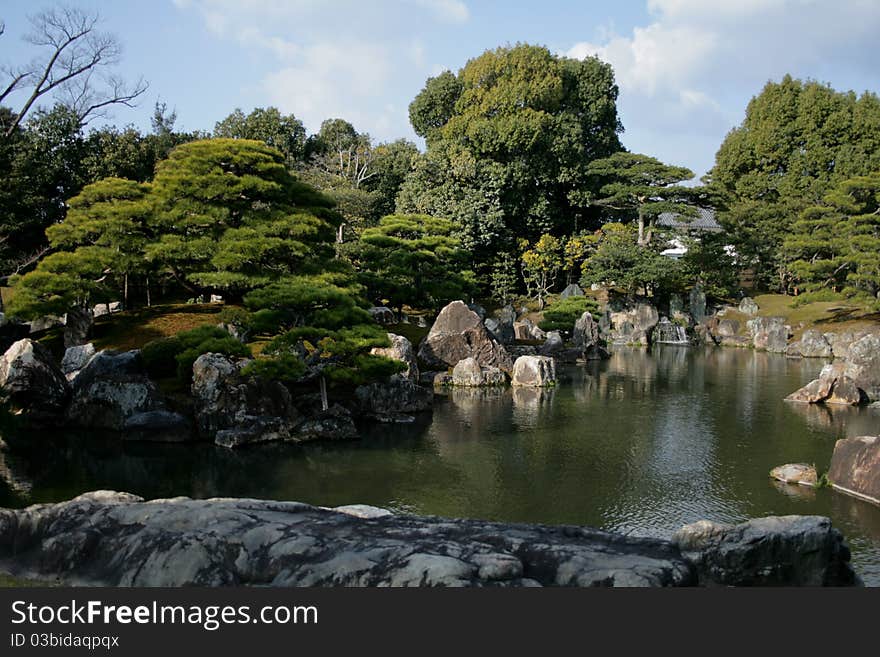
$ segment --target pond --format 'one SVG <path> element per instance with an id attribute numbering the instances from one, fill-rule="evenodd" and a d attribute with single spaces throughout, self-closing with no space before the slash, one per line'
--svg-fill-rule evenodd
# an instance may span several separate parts
<path id="1" fill-rule="evenodd" d="M 234 451 L 207 445 L 128 444 L 73 435 L 34 454 L 0 454 L 0 507 L 63 500 L 94 488 L 124 490 L 150 498 L 183 495 L 194 497 L 239 496 L 301 501 L 329 506 L 361 502 L 421 514 L 477 517 L 503 521 L 582 524 L 635 535 L 668 536 L 682 525 L 703 518 L 730 523 L 771 514 L 816 514 L 829 516 L 850 542 L 855 568 L 868 584 L 880 586 L 880 508 L 826 488 L 817 490 L 774 483 L 767 477 L 771 467 L 790 462 L 815 463 L 820 472 L 827 469 L 836 438 L 880 433 L 880 413 L 875 409 L 830 408 L 786 403 L 783 398 L 818 374 L 820 360 L 794 360 L 750 350 L 664 346 L 651 351 L 618 349 L 608 361 L 560 368 L 561 384 L 551 390 L 454 390 L 438 396 L 435 411 L 408 425 L 377 425 L 366 428 L 362 441 L 295 446 L 269 445 Z"/>

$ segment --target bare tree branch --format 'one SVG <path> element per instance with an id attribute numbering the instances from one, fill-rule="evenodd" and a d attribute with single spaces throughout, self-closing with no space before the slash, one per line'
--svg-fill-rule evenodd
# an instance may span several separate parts
<path id="1" fill-rule="evenodd" d="M 47 50 L 48 59 L 36 60 L 26 67 L 18 70 L 3 69 L 9 80 L 0 95 L 0 103 L 12 93 L 28 84 L 32 84 L 31 91 L 15 118 L 6 128 L 5 137 L 10 136 L 18 127 L 38 99 L 53 92 L 59 93 L 67 106 L 73 110 L 83 125 L 113 104 L 132 106 L 133 101 L 146 91 L 147 85 L 142 78 L 132 87 L 128 87 L 117 77 L 110 75 L 102 76 L 101 71 L 118 63 L 121 53 L 121 46 L 113 35 L 98 31 L 99 14 L 62 6 L 30 17 L 33 30 L 26 38 L 27 42 Z"/>

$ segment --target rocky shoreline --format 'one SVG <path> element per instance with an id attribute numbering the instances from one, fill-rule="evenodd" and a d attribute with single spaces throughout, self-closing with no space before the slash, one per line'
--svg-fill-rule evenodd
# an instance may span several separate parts
<path id="1" fill-rule="evenodd" d="M 852 586 L 860 583 L 850 564 L 849 548 L 827 518 L 815 516 L 766 517 L 731 526 L 702 521 L 684 527 L 669 540 L 630 537 L 584 527 L 531 525 L 393 514 L 385 510 L 359 505 L 329 509 L 299 503 L 244 499 L 193 500 L 188 498 L 146 501 L 126 493 L 95 491 L 63 503 L 38 505 L 19 510 L 0 509 L 0 569 L 15 577 L 72 585 L 123 586 L 532 586 Z"/>

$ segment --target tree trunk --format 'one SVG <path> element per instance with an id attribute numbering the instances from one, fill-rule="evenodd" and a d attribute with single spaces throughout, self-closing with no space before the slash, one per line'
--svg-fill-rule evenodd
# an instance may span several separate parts
<path id="1" fill-rule="evenodd" d="M 126 310 L 129 310 L 129 278 L 127 272 L 124 276 L 123 304 L 123 308 Z"/>
<path id="2" fill-rule="evenodd" d="M 638 212 L 638 246 L 645 246 L 644 234 L 645 236 L 645 229 L 644 214 L 642 206 L 640 204 Z"/>
<path id="3" fill-rule="evenodd" d="M 91 331 L 94 321 L 93 313 L 91 308 L 77 307 L 67 311 L 65 327 L 63 332 L 64 344 L 65 349 L 71 347 L 85 344 Z"/>
<path id="4" fill-rule="evenodd" d="M 148 275 L 145 280 L 146 286 L 146 303 L 147 307 L 151 307 L 151 303 L 150 282 Z"/>
<path id="5" fill-rule="evenodd" d="M 321 375 L 319 380 L 320 386 L 320 390 L 322 407 L 322 411 L 327 411 L 329 407 L 328 400 L 326 382 L 325 376 Z"/>

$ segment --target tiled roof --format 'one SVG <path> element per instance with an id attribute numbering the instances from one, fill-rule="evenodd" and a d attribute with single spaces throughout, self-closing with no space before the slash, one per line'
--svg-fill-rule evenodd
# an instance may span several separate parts
<path id="1" fill-rule="evenodd" d="M 656 222 L 658 226 L 669 228 L 689 229 L 694 230 L 716 232 L 723 230 L 715 217 L 715 210 L 706 208 L 697 208 L 697 216 L 690 216 L 667 212 L 659 215 Z"/>

